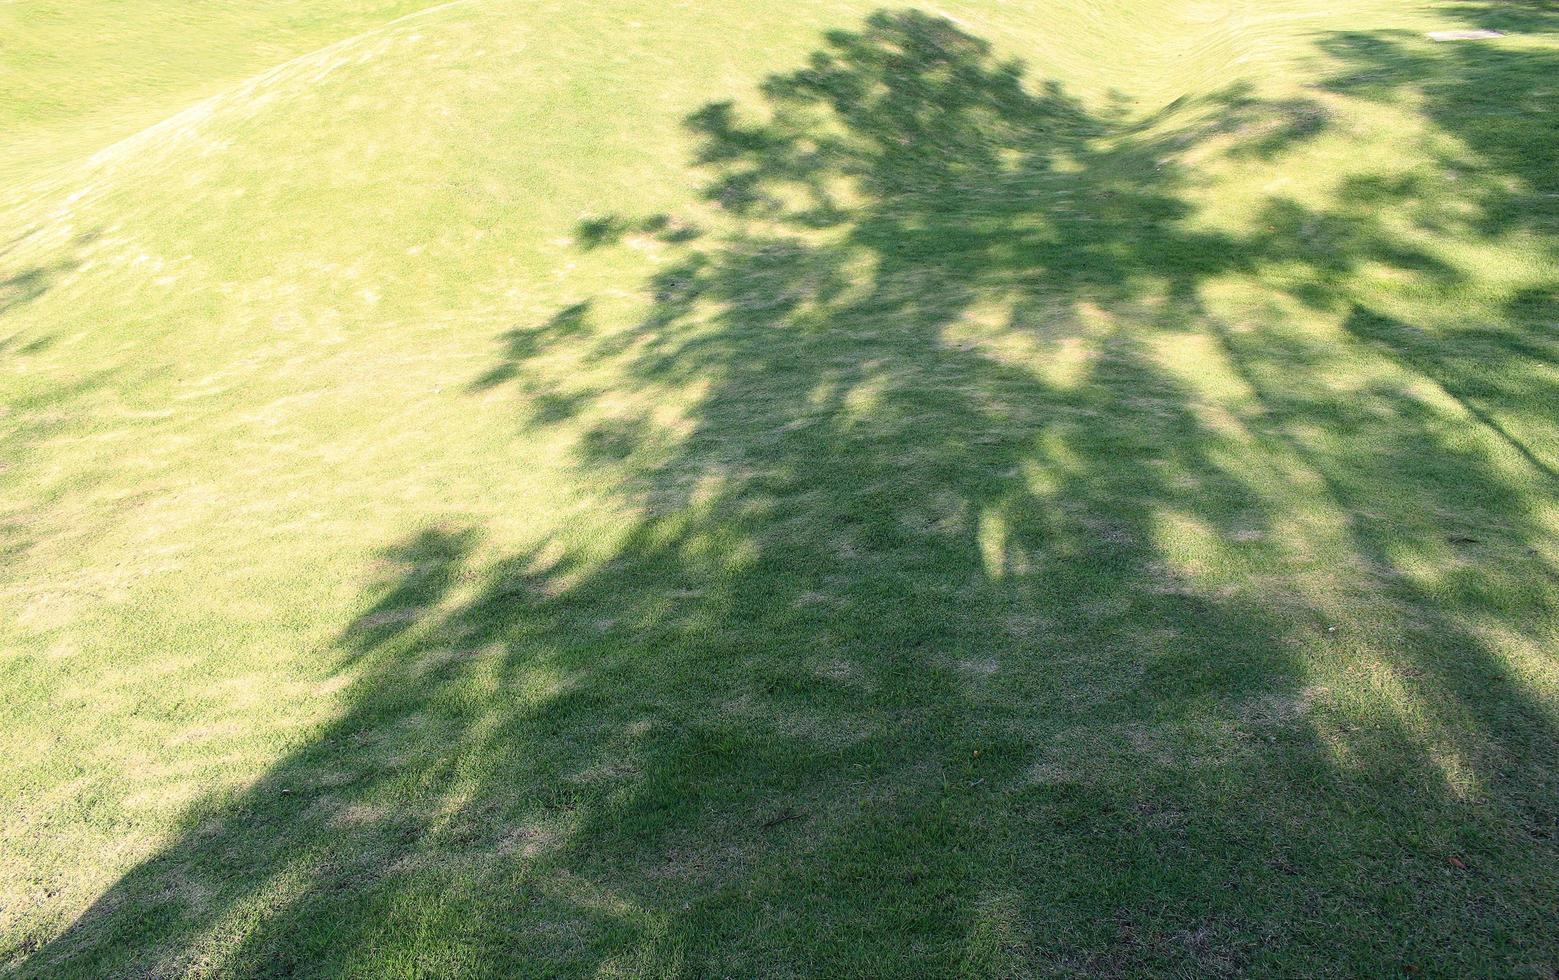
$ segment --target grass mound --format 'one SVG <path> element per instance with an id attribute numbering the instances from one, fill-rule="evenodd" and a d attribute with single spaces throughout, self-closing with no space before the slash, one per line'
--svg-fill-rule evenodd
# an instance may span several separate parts
<path id="1" fill-rule="evenodd" d="M 887 10 L 856 2 L 515 4 L 473 0 L 433 7 L 386 3 L 180 5 L 186 27 L 83 53 L 140 79 L 125 101 L 21 58 L 15 181 L 0 199 L 0 694 L 0 958 L 15 975 L 1545 975 L 1559 958 L 1555 803 L 1559 753 L 1559 428 L 1555 428 L 1559 18 L 1545 5 L 1262 2 L 957 3 Z M 93 12 L 62 10 L 21 49 L 86 35 Z M 259 75 L 228 77 L 259 35 L 284 48 Z M 1439 44 L 1427 32 L 1473 28 L 1503 37 Z M 5 14 L 42 26 L 48 4 Z"/>

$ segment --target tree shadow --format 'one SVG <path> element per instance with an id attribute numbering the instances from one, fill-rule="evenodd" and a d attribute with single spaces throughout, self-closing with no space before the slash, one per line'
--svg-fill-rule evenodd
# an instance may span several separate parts
<path id="1" fill-rule="evenodd" d="M 73 254 L 57 260 L 25 265 L 19 269 L 7 270 L 0 267 L 0 317 L 4 317 L 32 303 L 51 289 L 59 278 L 80 267 L 82 261 Z M 18 333 L 0 339 L 0 354 L 13 349 L 25 354 L 42 352 L 50 345 L 50 338 L 37 338 L 25 344 L 18 343 Z M 0 259 L 11 253 L 38 232 L 35 228 L 0 247 Z M 74 236 L 69 243 L 73 251 L 77 253 L 96 239 L 100 233 L 93 231 Z"/>
<path id="2" fill-rule="evenodd" d="M 95 230 L 75 235 L 69 242 L 70 253 L 56 260 L 21 264 L 21 268 L 0 266 L 0 318 L 10 315 L 33 303 L 56 285 L 59 279 L 82 266 L 81 252 L 101 235 Z M 0 337 L 0 355 L 15 355 L 28 356 L 43 353 L 53 346 L 56 339 L 52 336 L 32 336 L 29 340 L 26 330 L 20 329 Z M 39 229 L 33 228 L 0 246 L 0 260 L 16 252 L 37 235 Z M 0 319 L 0 328 L 6 324 Z"/>
<path id="3" fill-rule="evenodd" d="M 1527 232 L 1552 244 L 1559 235 L 1559 215 L 1552 203 L 1559 194 L 1559 149 L 1555 124 L 1547 119 L 1554 94 L 1548 81 L 1559 68 L 1559 55 L 1551 47 L 1533 48 L 1496 42 L 1435 44 L 1409 32 L 1349 32 L 1324 39 L 1321 48 L 1341 67 L 1322 87 L 1357 98 L 1397 103 L 1406 95 L 1414 95 L 1423 118 L 1439 133 L 1450 138 L 1437 152 L 1441 178 L 1456 185 L 1446 189 L 1471 206 L 1473 230 L 1489 235 Z M 1460 4 L 1454 9 L 1474 26 L 1502 22 L 1526 9 L 1520 4 Z M 1559 23 L 1550 11 L 1546 29 L 1554 30 Z"/>
<path id="4" fill-rule="evenodd" d="M 1437 382 L 1467 413 L 1514 450 L 1535 469 L 1551 479 L 1559 478 L 1554 468 L 1514 434 L 1484 404 L 1518 408 L 1530 397 L 1534 374 L 1559 360 L 1559 350 L 1554 342 L 1542 339 L 1541 333 L 1516 333 L 1504 328 L 1458 330 L 1453 346 L 1440 337 L 1367 308 L 1355 307 L 1343 325 L 1351 335 L 1380 348 L 1414 372 Z M 1510 370 L 1525 364 L 1532 365 L 1530 374 Z"/>
<path id="5" fill-rule="evenodd" d="M 526 432 L 569 431 L 578 472 L 637 518 L 601 541 L 488 558 L 479 528 L 448 523 L 386 550 L 384 581 L 338 640 L 350 686 L 341 715 L 250 789 L 196 806 L 180 839 L 124 877 L 66 932 L 26 958 L 22 974 L 450 975 L 1361 974 L 1435 961 L 1451 972 L 1527 967 L 1555 953 L 1539 887 L 1555 867 L 1541 753 L 1555 745 L 1551 716 L 1502 666 L 1488 635 L 1552 613 L 1552 588 L 1516 582 L 1543 560 L 1519 551 L 1543 532 L 1487 455 L 1448 443 L 1441 417 L 1386 386 L 1343 394 L 1326 387 L 1327 350 L 1280 334 L 1246 338 L 1205 306 L 1204 283 L 1281 264 L 1306 270 L 1294 296 L 1331 309 L 1347 272 L 1371 261 L 1450 283 L 1457 270 L 1360 219 L 1273 202 L 1264 233 L 1241 237 L 1197 222 L 1186 150 L 1249 130 L 1227 151 L 1272 155 L 1323 127 L 1239 88 L 1144 115 L 1122 100 L 1094 110 L 940 17 L 885 12 L 828 39 L 803 70 L 768 80 L 759 113 L 717 102 L 691 117 L 710 213 L 687 223 L 606 216 L 576 236 L 587 251 L 632 233 L 664 236 L 675 253 L 646 283 L 647 313 L 625 330 L 601 324 L 588 300 L 505 336 L 497 365 L 472 387 L 547 393 Z M 1468 563 L 1425 586 L 1421 564 L 1455 554 L 1441 513 L 1477 506 L 1509 573 Z M 1332 696 L 1323 679 L 1351 669 L 1375 671 L 1403 704 L 1398 716 Z M 542 354 L 565 341 L 618 372 L 613 391 L 548 373 Z M 1251 393 L 1243 402 L 1211 395 L 1170 351 L 1190 351 Z M 1361 308 L 1347 329 L 1380 343 L 1380 314 Z M 1407 367 L 1445 372 L 1458 364 L 1409 352 Z M 1387 490 L 1412 504 L 1364 515 Z M 1317 426 L 1337 439 L 1317 449 L 1302 434 Z M 1426 727 L 1419 699 L 1443 697 Z"/>
<path id="6" fill-rule="evenodd" d="M 1374 185 L 1372 195 L 1357 202 L 1370 208 L 1407 214 L 1419 227 L 1450 239 L 1488 243 L 1526 241 L 1541 263 L 1559 262 L 1559 126 L 1551 122 L 1552 78 L 1559 69 L 1559 55 L 1553 48 L 1491 43 L 1436 44 L 1403 32 L 1341 33 L 1320 45 L 1338 68 L 1322 87 L 1362 99 L 1396 104 L 1410 95 L 1438 141 L 1429 151 L 1436 172 Z M 1487 430 L 1550 480 L 1555 476 L 1554 461 L 1512 430 L 1512 417 L 1539 433 L 1552 427 L 1554 386 L 1549 376 L 1557 353 L 1554 330 L 1558 285 L 1551 281 L 1517 288 L 1492 318 L 1470 323 L 1416 323 L 1356 304 L 1346 307 L 1345 330 L 1444 391 Z M 1559 30 L 1559 19 L 1550 3 L 1468 3 L 1453 4 L 1445 10 L 1473 26 L 1521 33 Z M 1474 292 L 1488 287 L 1431 270 L 1426 283 L 1436 290 L 1465 289 Z"/>
<path id="7" fill-rule="evenodd" d="M 1443 5 L 1444 12 L 1463 20 L 1475 27 L 1511 33 L 1559 33 L 1559 8 L 1550 0 L 1459 0 Z"/>

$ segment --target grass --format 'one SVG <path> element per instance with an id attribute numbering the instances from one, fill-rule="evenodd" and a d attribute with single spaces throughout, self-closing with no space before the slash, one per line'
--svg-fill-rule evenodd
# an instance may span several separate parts
<path id="1" fill-rule="evenodd" d="M 954 2 L 880 11 L 870 2 L 666 3 L 228 4 L 11 5 L 5 118 L 24 129 L 0 193 L 0 968 L 14 976 L 1555 976 L 1559 917 L 1559 335 L 1559 12 L 1537 3 Z M 1509 32 L 1496 40 L 1434 44 L 1423 32 L 1477 26 Z"/>
<path id="2" fill-rule="evenodd" d="M 6 134 L 5 155 L 0 160 L 0 176 L 7 184 L 32 169 L 65 162 L 152 124 L 197 99 L 215 94 L 256 72 L 384 22 L 430 7 L 438 0 L 251 0 L 242 4 L 184 0 L 108 0 L 86 4 L 47 0 L 12 0 L 0 8 L 0 82 L 7 96 L 0 103 L 0 130 Z"/>

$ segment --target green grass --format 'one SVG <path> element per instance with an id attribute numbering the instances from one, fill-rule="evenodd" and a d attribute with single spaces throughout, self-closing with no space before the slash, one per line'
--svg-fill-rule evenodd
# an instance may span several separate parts
<path id="1" fill-rule="evenodd" d="M 432 6 L 440 0 L 250 0 L 238 4 L 212 0 L 11 0 L 0 6 L 0 123 L 6 153 L 0 159 L 0 180 L 8 183 L 27 170 L 81 154 L 151 124 L 199 98 L 212 95 L 258 71 L 381 23 Z"/>
<path id="2" fill-rule="evenodd" d="M 7 141 L 0 197 L 0 970 L 15 976 L 1555 976 L 1559 944 L 1559 10 L 1537 2 L 961 0 L 881 11 L 871 2 L 540 2 L 236 4 L 127 1 L 0 10 Z M 1424 31 L 1484 26 L 1510 32 L 1497 40 L 1434 44 Z"/>

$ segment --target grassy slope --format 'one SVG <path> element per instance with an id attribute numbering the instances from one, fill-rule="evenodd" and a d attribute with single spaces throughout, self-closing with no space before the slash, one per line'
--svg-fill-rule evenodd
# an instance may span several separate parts
<path id="1" fill-rule="evenodd" d="M 871 3 L 506 3 L 472 0 L 306 56 L 98 155 L 16 156 L 38 190 L 7 210 L 0 250 L 0 704 L 0 953 L 20 974 L 999 974 L 1542 974 L 1556 963 L 1556 597 L 1555 14 L 1536 4 L 1319 4 L 1101 0 L 1086 5 L 955 2 L 876 18 Z M 39 132 L 109 132 L 85 87 L 19 110 Z M 1492 43 L 1432 45 L 1422 30 L 1487 24 L 1523 32 Z M 215 89 L 213 70 L 190 59 L 150 101 Z M 400 8 L 341 4 L 352 31 Z M 146 46 L 98 55 L 134 77 Z M 211 33 L 251 54 L 254 24 Z"/>
<path id="2" fill-rule="evenodd" d="M 221 0 L 101 0 L 89 4 L 53 0 L 12 0 L 0 6 L 0 170 L 0 183 L 10 185 L 139 130 L 199 98 L 212 95 L 251 74 L 334 41 L 434 5 L 438 0 L 271 0 L 232 3 Z"/>

